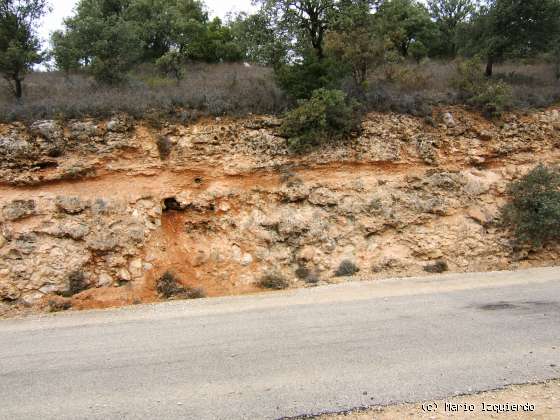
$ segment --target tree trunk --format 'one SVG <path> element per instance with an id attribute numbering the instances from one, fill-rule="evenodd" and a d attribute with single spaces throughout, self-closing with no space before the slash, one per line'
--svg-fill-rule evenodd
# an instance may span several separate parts
<path id="1" fill-rule="evenodd" d="M 318 44 L 316 48 L 318 58 L 320 59 L 318 60 L 323 60 L 324 57 L 324 53 L 322 44 Z"/>
<path id="2" fill-rule="evenodd" d="M 486 77 L 491 77 L 493 74 L 493 68 L 494 60 L 492 56 L 488 56 L 486 68 L 485 73 Z"/>
<path id="3" fill-rule="evenodd" d="M 18 100 L 22 98 L 23 91 L 22 90 L 22 80 L 17 77 L 15 77 L 14 80 L 15 85 L 15 89 L 14 93 L 15 95 Z"/>

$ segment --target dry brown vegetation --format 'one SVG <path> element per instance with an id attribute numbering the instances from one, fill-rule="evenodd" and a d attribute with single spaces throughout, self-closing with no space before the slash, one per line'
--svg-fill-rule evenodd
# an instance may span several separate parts
<path id="1" fill-rule="evenodd" d="M 453 82 L 457 75 L 457 63 L 448 61 L 426 60 L 420 64 L 412 63 L 382 66 L 377 69 L 370 78 L 367 96 L 367 104 L 372 109 L 383 111 L 391 111 L 421 116 L 427 116 L 431 114 L 431 106 L 436 105 L 443 105 L 462 104 L 462 100 L 453 86 Z M 512 89 L 512 106 L 517 109 L 540 108 L 548 106 L 560 99 L 560 81 L 556 79 L 555 65 L 540 61 L 538 62 L 509 62 L 495 66 L 495 73 L 492 79 L 505 81 Z"/>
<path id="2" fill-rule="evenodd" d="M 26 80 L 23 100 L 18 104 L 4 85 L 0 92 L 0 121 L 31 120 L 50 118 L 61 118 L 104 117 L 117 112 L 125 112 L 136 117 L 144 117 L 151 114 L 158 117 L 173 116 L 187 121 L 201 115 L 245 115 L 251 113 L 280 113 L 286 108 L 287 100 L 275 83 L 271 69 L 257 66 L 246 67 L 242 64 L 197 64 L 188 66 L 184 79 L 179 81 L 158 75 L 153 68 L 146 66 L 137 70 L 131 75 L 127 84 L 117 87 L 97 84 L 92 78 L 82 74 L 74 74 L 66 75 L 60 72 L 44 72 L 30 74 Z"/>
<path id="3" fill-rule="evenodd" d="M 0 90 L 0 121 L 31 120 L 54 118 L 67 119 L 87 117 L 103 117 L 119 112 L 124 112 L 136 117 L 152 117 L 158 119 L 176 118 L 185 122 L 206 115 L 219 116 L 223 115 L 278 114 L 288 109 L 290 102 L 276 83 L 273 70 L 266 67 L 225 64 L 194 64 L 187 66 L 184 79 L 179 81 L 159 75 L 153 67 L 146 65 L 137 69 L 130 75 L 128 83 L 119 87 L 99 85 L 92 78 L 82 74 L 66 75 L 60 72 L 33 73 L 26 79 L 24 97 L 20 103 L 16 103 L 5 85 Z M 456 62 L 427 60 L 419 64 L 412 62 L 396 65 L 381 65 L 371 74 L 366 91 L 359 95 L 369 110 L 389 111 L 429 117 L 433 105 L 461 104 L 461 99 L 453 86 L 453 81 L 456 76 Z M 560 83 L 556 78 L 554 64 L 539 62 L 513 62 L 496 65 L 494 79 L 506 81 L 512 88 L 514 108 L 544 108 L 560 99 Z M 348 81 L 346 90 L 351 94 L 356 94 Z"/>

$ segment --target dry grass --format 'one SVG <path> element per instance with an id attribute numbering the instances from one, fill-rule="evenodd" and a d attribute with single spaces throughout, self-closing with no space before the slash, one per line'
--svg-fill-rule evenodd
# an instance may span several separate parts
<path id="1" fill-rule="evenodd" d="M 384 66 L 379 67 L 373 73 L 369 81 L 370 86 L 366 94 L 366 102 L 370 108 L 385 111 L 392 111 L 423 116 L 429 115 L 433 105 L 450 104 L 461 104 L 463 101 L 453 87 L 453 81 L 456 76 L 456 62 L 427 60 L 419 64 L 411 63 L 402 64 L 395 68 Z M 520 62 L 509 62 L 496 65 L 494 69 L 494 79 L 504 81 L 512 86 L 513 102 L 513 107 L 518 109 L 537 108 L 546 107 L 560 100 L 560 82 L 556 79 L 554 65 L 543 62 L 528 63 Z"/>
<path id="2" fill-rule="evenodd" d="M 0 84 L 0 121 L 49 119 L 54 118 L 65 119 L 89 117 L 105 117 L 118 112 L 124 112 L 134 116 L 160 121 L 164 119 L 176 119 L 187 122 L 203 115 L 223 115 L 242 116 L 250 113 L 261 114 L 277 114 L 285 111 L 290 103 L 275 82 L 272 69 L 257 66 L 247 67 L 242 64 L 192 64 L 187 66 L 184 79 L 179 81 L 161 76 L 152 66 L 144 65 L 131 74 L 127 85 L 119 87 L 100 86 L 91 78 L 82 74 L 74 74 L 67 77 L 60 72 L 34 73 L 28 76 L 24 84 L 24 99 L 20 104 L 16 103 L 5 85 Z M 433 105 L 460 104 L 462 100 L 451 86 L 456 73 L 456 63 L 433 60 L 427 60 L 419 64 L 409 62 L 396 67 L 382 66 L 376 69 L 371 76 L 367 92 L 359 97 L 369 109 L 405 113 L 421 116 L 429 116 Z M 495 78 L 504 80 L 512 86 L 514 108 L 534 108 L 545 107 L 560 100 L 560 83 L 556 80 L 554 65 L 543 62 L 511 62 L 495 66 Z M 351 94 L 356 93 L 350 88 L 345 89 Z"/>
<path id="3" fill-rule="evenodd" d="M 255 66 L 247 67 L 241 64 L 193 64 L 187 68 L 185 79 L 178 81 L 160 76 L 151 66 L 143 66 L 130 75 L 129 81 L 125 86 L 113 87 L 99 85 L 92 78 L 82 74 L 65 75 L 59 72 L 35 73 L 29 75 L 24 83 L 24 98 L 20 104 L 16 103 L 5 86 L 0 91 L 0 120 L 4 121 L 58 118 L 104 117 L 117 112 L 125 112 L 136 117 L 143 117 L 150 114 L 158 116 L 174 116 L 186 121 L 199 115 L 244 115 L 250 113 L 277 113 L 286 110 L 287 104 L 285 96 L 275 84 L 272 69 Z"/>

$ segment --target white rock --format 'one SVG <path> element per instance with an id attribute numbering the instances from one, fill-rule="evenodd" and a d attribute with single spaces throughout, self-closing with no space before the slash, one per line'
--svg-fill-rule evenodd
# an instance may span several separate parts
<path id="1" fill-rule="evenodd" d="M 118 270 L 118 275 L 119 279 L 125 281 L 129 281 L 131 280 L 131 276 L 130 272 L 126 269 L 124 268 L 120 268 L 122 269 Z"/>
<path id="2" fill-rule="evenodd" d="M 135 258 L 129 262 L 129 271 L 134 279 L 142 276 L 143 274 L 143 263 L 141 258 Z"/>
<path id="3" fill-rule="evenodd" d="M 245 253 L 242 258 L 241 261 L 241 265 L 246 266 L 250 265 L 253 261 L 253 257 L 249 253 Z"/>
<path id="4" fill-rule="evenodd" d="M 232 259 L 235 261 L 241 261 L 241 250 L 239 246 L 237 245 L 233 245 L 232 248 Z"/>
<path id="5" fill-rule="evenodd" d="M 455 127 L 456 125 L 456 123 L 451 113 L 447 112 L 442 115 L 442 119 L 445 125 L 449 128 Z"/>
<path id="6" fill-rule="evenodd" d="M 43 297 L 43 294 L 39 292 L 34 292 L 32 293 L 26 294 L 21 297 L 22 301 L 25 303 L 30 305 L 37 302 L 38 301 Z"/>
<path id="7" fill-rule="evenodd" d="M 48 284 L 50 285 L 46 285 L 40 288 L 39 291 L 44 294 L 50 294 L 56 292 L 60 290 L 60 287 L 56 285 Z"/>
<path id="8" fill-rule="evenodd" d="M 113 284 L 113 279 L 109 274 L 105 273 L 101 273 L 98 278 L 97 282 L 97 286 L 100 287 L 107 287 Z"/>

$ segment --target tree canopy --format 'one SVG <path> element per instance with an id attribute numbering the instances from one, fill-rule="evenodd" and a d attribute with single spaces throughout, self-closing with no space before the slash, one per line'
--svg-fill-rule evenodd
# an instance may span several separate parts
<path id="1" fill-rule="evenodd" d="M 472 24 L 465 27 L 462 37 L 464 54 L 480 54 L 487 58 L 486 76 L 491 76 L 494 62 L 509 57 L 528 57 L 547 50 L 555 43 L 560 32 L 560 0 L 491 0 L 474 15 Z"/>
<path id="2" fill-rule="evenodd" d="M 280 85 L 296 98 L 310 98 L 314 89 L 339 88 L 342 80 L 352 79 L 355 86 L 365 85 L 373 67 L 410 60 L 420 61 L 426 58 L 482 57 L 487 60 L 486 75 L 491 77 L 494 63 L 504 59 L 534 56 L 543 52 L 558 55 L 560 34 L 560 0 L 252 0 L 259 8 L 254 14 L 240 13 L 224 20 L 210 17 L 203 0 L 79 0 L 72 16 L 65 20 L 63 29 L 52 34 L 49 55 L 58 69 L 67 73 L 75 71 L 87 72 L 103 83 L 114 84 L 127 80 L 130 71 L 140 64 L 151 63 L 163 73 L 179 80 L 185 75 L 185 68 L 192 61 L 204 62 L 245 61 L 274 68 Z M 0 0 L 0 72 L 18 98 L 23 94 L 22 82 L 28 72 L 45 58 L 36 30 L 37 22 L 48 9 L 46 0 Z"/>
<path id="3" fill-rule="evenodd" d="M 36 32 L 38 21 L 48 10 L 48 4 L 46 0 L 0 0 L 0 72 L 9 85 L 16 98 L 21 98 L 23 93 L 22 83 L 26 75 L 31 69 L 33 65 L 41 63 L 44 59 L 44 55 L 41 51 L 39 39 Z"/>
<path id="4" fill-rule="evenodd" d="M 80 0 L 74 15 L 65 21 L 65 30 L 57 32 L 52 36 L 53 52 L 57 67 L 67 71 L 79 68 L 89 69 L 99 80 L 112 83 L 121 81 L 127 71 L 139 62 L 156 62 L 169 53 L 182 60 L 198 60 L 212 62 L 223 60 L 240 60 L 243 55 L 234 40 L 230 27 L 223 25 L 220 19 L 209 20 L 204 4 L 196 0 Z"/>

